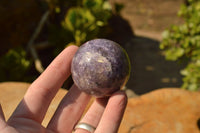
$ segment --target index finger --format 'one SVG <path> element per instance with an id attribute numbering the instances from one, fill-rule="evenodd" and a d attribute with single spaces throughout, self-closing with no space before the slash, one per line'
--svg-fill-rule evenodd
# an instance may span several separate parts
<path id="1" fill-rule="evenodd" d="M 11 118 L 16 117 L 24 117 L 32 119 L 40 123 L 41 123 L 49 106 L 50 103 L 60 87 L 61 87 L 64 82 L 69 76 L 71 73 L 71 62 L 74 55 L 78 48 L 79 47 L 73 45 L 68 47 L 62 51 L 39 77 L 39 78 L 34 81 L 27 91 L 23 99 L 11 117 Z"/>

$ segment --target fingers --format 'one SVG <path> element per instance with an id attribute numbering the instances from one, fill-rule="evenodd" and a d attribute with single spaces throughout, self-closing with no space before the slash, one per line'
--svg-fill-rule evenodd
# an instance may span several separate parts
<path id="1" fill-rule="evenodd" d="M 119 127 L 125 110 L 127 102 L 127 97 L 125 93 L 121 91 L 116 93 L 112 96 L 111 96 L 109 100 L 105 110 L 100 121 L 98 126 L 95 132 L 96 133 L 100 133 L 104 132 L 111 133 L 117 133 Z"/>
<path id="2" fill-rule="evenodd" d="M 0 130 L 4 128 L 6 125 L 5 119 L 1 105 L 0 106 Z"/>
<path id="3" fill-rule="evenodd" d="M 86 123 L 94 127 L 97 127 L 97 132 L 107 132 L 113 133 L 117 132 L 119 126 L 127 103 L 127 98 L 125 93 L 123 92 L 118 92 L 111 96 L 110 98 L 107 105 L 107 99 L 98 99 L 94 101 L 94 102 L 85 115 L 82 119 L 81 122 Z M 60 133 L 65 132 L 72 132 L 75 125 L 79 120 L 80 119 L 85 107 L 86 107 L 91 97 L 92 96 L 86 95 L 88 94 L 83 93 L 74 85 L 63 99 L 54 115 L 49 124 L 47 128 L 54 132 Z M 76 129 L 75 133 L 86 133 L 89 132 L 83 129 Z M 107 126 L 108 123 L 111 126 Z"/>
<path id="4" fill-rule="evenodd" d="M 64 133 L 72 132 L 75 124 L 78 122 L 82 115 L 84 110 L 88 103 L 91 97 L 91 96 L 88 95 L 82 92 L 74 85 L 69 91 L 63 99 L 56 111 L 47 128 L 54 132 L 59 133 Z"/>
<path id="5" fill-rule="evenodd" d="M 71 61 L 74 55 L 78 48 L 77 46 L 69 46 L 58 55 L 55 59 L 47 68 L 41 75 L 29 88 L 22 101 L 19 105 L 16 110 L 11 117 L 11 118 L 18 117 L 24 117 L 32 119 L 40 123 L 41 123 L 43 119 L 49 105 L 58 90 L 62 85 L 65 80 L 67 79 L 70 74 L 71 70 Z"/>
<path id="6" fill-rule="evenodd" d="M 0 103 L 0 120 L 1 120 L 5 121 L 5 117 Z"/>
<path id="7" fill-rule="evenodd" d="M 102 98 L 100 99 L 96 99 L 87 112 L 80 122 L 81 123 L 85 123 L 89 124 L 94 127 L 97 127 L 101 118 L 102 115 L 106 106 L 107 102 L 108 99 L 106 98 Z M 86 130 L 82 129 L 78 129 L 80 128 L 76 129 L 75 133 L 89 133 Z"/>
<path id="8" fill-rule="evenodd" d="M 88 111 L 80 122 L 81 123 L 85 123 L 90 125 L 93 127 L 97 127 L 95 133 L 100 133 L 104 132 L 113 133 L 117 133 L 118 129 L 122 119 L 127 102 L 127 98 L 126 94 L 122 91 L 118 91 L 109 98 L 108 102 L 108 104 L 106 99 L 99 99 L 94 102 Z M 89 132 L 84 129 L 77 128 L 75 132 L 76 133 L 87 133 Z M 101 102 L 98 101 L 100 100 Z"/>

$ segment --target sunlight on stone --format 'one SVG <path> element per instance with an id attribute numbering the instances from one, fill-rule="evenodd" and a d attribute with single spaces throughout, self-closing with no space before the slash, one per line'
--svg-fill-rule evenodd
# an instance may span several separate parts
<path id="1" fill-rule="evenodd" d="M 177 83 L 177 78 L 172 78 L 172 82 L 175 83 Z"/>
<path id="2" fill-rule="evenodd" d="M 144 68 L 148 71 L 154 71 L 156 69 L 152 66 L 147 66 Z"/>
<path id="3" fill-rule="evenodd" d="M 171 78 L 165 77 L 161 79 L 161 82 L 164 83 L 176 83 L 177 82 L 177 78 Z"/>
<path id="4" fill-rule="evenodd" d="M 161 82 L 165 83 L 169 83 L 170 82 L 170 78 L 165 77 L 167 78 L 163 78 L 162 77 Z"/>

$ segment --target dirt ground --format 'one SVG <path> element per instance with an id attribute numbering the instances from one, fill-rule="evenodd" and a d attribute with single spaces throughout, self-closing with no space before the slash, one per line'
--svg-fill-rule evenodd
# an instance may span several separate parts
<path id="1" fill-rule="evenodd" d="M 185 1 L 183 0 L 112 0 L 110 1 L 115 2 L 113 1 L 124 4 L 124 8 L 122 11 L 122 16 L 129 21 L 129 22 L 131 26 L 134 30 L 144 30 L 156 32 L 161 32 L 172 24 L 178 24 L 182 21 L 177 17 L 177 13 L 180 8 L 180 5 Z"/>
<path id="2" fill-rule="evenodd" d="M 162 54 L 161 50 L 159 49 L 159 45 L 162 39 L 161 35 L 164 30 L 169 27 L 173 24 L 180 24 L 182 20 L 177 17 L 177 13 L 180 8 L 180 6 L 183 2 L 183 0 L 121 0 L 111 0 L 111 2 L 116 2 L 124 4 L 124 8 L 121 13 L 122 16 L 126 22 L 118 22 L 119 26 L 116 26 L 116 32 L 121 32 L 121 34 L 116 37 L 126 50 L 130 58 L 132 69 L 130 78 L 127 84 L 129 98 L 130 97 L 134 96 L 134 93 L 139 94 L 143 94 L 151 91 L 156 89 L 163 88 L 173 87 L 177 88 L 181 87 L 182 82 L 182 78 L 180 74 L 180 70 L 184 67 L 179 64 L 175 62 L 166 61 Z M 132 33 L 129 31 L 132 30 Z"/>

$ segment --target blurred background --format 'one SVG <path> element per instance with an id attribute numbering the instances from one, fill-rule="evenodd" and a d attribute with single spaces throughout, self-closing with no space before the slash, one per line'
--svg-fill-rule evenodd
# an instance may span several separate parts
<path id="1" fill-rule="evenodd" d="M 0 0 L 0 23 L 1 27 L 0 34 L 0 82 L 10 81 L 31 82 L 35 80 L 56 56 L 66 47 L 73 44 L 79 46 L 89 40 L 96 38 L 106 38 L 118 42 L 127 52 L 130 58 L 132 69 L 130 78 L 126 86 L 126 90 L 130 91 L 130 95 L 139 94 L 143 94 L 159 88 L 170 87 L 184 88 L 193 91 L 197 91 L 200 87 L 200 0 L 109 0 L 14 0 L 10 1 L 6 0 Z M 68 89 L 73 82 L 70 77 L 62 87 Z"/>

